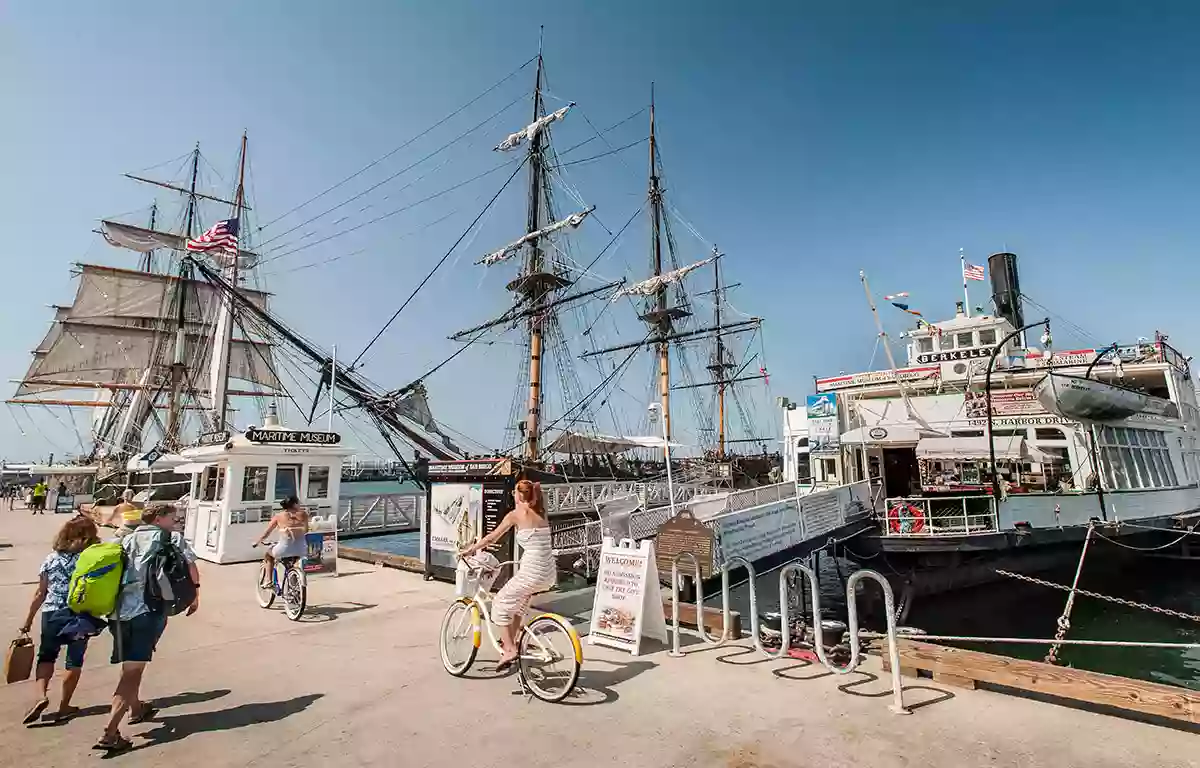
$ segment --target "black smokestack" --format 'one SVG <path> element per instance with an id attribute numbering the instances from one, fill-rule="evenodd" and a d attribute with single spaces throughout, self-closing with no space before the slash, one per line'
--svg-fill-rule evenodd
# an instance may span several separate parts
<path id="1" fill-rule="evenodd" d="M 1020 289 L 1016 254 L 1004 252 L 991 255 L 988 259 L 988 270 L 991 276 L 992 296 L 996 314 L 1011 323 L 1015 329 L 1025 325 Z"/>

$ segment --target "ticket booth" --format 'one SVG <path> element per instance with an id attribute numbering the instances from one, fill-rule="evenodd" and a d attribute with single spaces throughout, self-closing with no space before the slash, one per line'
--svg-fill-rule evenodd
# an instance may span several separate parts
<path id="1" fill-rule="evenodd" d="M 430 461 L 428 467 L 428 483 L 426 511 L 422 527 L 422 553 L 426 577 L 453 582 L 456 576 L 457 552 L 476 539 L 493 531 L 514 506 L 513 491 L 516 480 L 511 461 L 507 457 L 456 461 Z M 514 535 L 510 533 L 488 550 L 502 562 L 514 559 Z M 499 586 L 510 569 L 494 583 Z"/>
<path id="2" fill-rule="evenodd" d="M 252 547 L 285 498 L 295 495 L 310 515 L 310 530 L 336 532 L 342 462 L 353 451 L 341 446 L 338 433 L 290 429 L 279 426 L 275 417 L 269 415 L 263 427 L 247 429 L 243 435 L 220 432 L 203 435 L 198 443 L 180 452 L 190 463 L 175 471 L 192 474 L 191 493 L 186 509 L 185 536 L 199 558 L 218 563 L 248 562 L 261 559 L 263 550 Z"/>

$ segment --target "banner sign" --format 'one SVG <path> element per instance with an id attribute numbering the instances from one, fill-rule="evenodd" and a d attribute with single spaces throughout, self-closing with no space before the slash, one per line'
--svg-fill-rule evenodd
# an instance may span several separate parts
<path id="1" fill-rule="evenodd" d="M 820 379 L 816 380 L 816 387 L 818 391 L 822 392 L 846 388 L 891 383 L 897 379 L 891 370 L 885 371 L 873 371 Z M 904 382 L 916 381 L 940 377 L 940 366 L 923 367 L 905 368 L 896 371 L 900 380 Z"/>
<path id="2" fill-rule="evenodd" d="M 304 572 L 308 575 L 328 575 L 337 576 L 337 562 L 338 544 L 336 518 L 332 517 L 330 523 L 311 521 L 309 531 L 305 537 L 307 551 L 303 561 Z"/>
<path id="3" fill-rule="evenodd" d="M 991 357 L 994 347 L 978 347 L 965 349 L 921 354 L 917 355 L 917 362 L 922 365 L 933 363 L 960 361 Z"/>
<path id="4" fill-rule="evenodd" d="M 832 393 L 821 393 L 807 396 L 806 409 L 810 453 L 836 453 L 840 445 L 840 432 L 838 424 L 838 409 L 836 395 Z"/>
<path id="5" fill-rule="evenodd" d="M 341 442 L 341 434 L 330 432 L 250 428 L 245 431 L 245 438 L 251 442 L 261 444 L 300 444 L 323 445 L 335 445 Z"/>
<path id="6" fill-rule="evenodd" d="M 602 544 L 588 643 L 624 650 L 635 656 L 640 654 L 642 637 L 649 637 L 663 643 L 667 641 L 667 630 L 653 540 L 635 542 L 629 539 L 618 542 L 606 536 Z"/>
<path id="7" fill-rule="evenodd" d="M 457 553 L 477 537 L 483 500 L 483 485 L 476 483 L 436 483 L 431 485 L 428 534 L 430 560 L 428 564 L 444 568 L 455 569 L 457 564 Z"/>
<path id="8" fill-rule="evenodd" d="M 1034 394 L 1032 389 L 992 391 L 991 399 L 993 418 L 1000 416 L 1016 416 L 1044 414 L 1045 410 Z M 987 398 L 984 392 L 967 391 L 965 395 L 965 408 L 967 419 L 987 418 Z"/>

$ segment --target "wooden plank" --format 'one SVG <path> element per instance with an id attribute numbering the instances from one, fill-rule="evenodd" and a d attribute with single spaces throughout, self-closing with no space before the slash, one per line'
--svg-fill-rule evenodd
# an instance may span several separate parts
<path id="1" fill-rule="evenodd" d="M 420 573 L 424 572 L 424 566 L 419 559 L 405 556 L 352 547 L 339 546 L 338 556 L 345 559 L 369 563 L 379 566 L 391 567 L 407 571 Z"/>
<path id="2" fill-rule="evenodd" d="M 901 639 L 898 648 L 902 673 L 908 668 L 932 672 L 935 679 L 951 684 L 959 680 L 980 682 L 1180 721 L 1194 725 L 1200 724 L 1200 693 L 1183 688 L 1037 662 L 1010 658 L 992 654 Z M 886 667 L 888 652 L 884 642 L 883 653 Z"/>
<path id="3" fill-rule="evenodd" d="M 706 607 L 703 611 L 703 619 L 705 628 L 712 633 L 721 634 L 723 630 L 723 612 L 719 609 Z M 680 626 L 697 627 L 696 608 L 693 603 L 681 603 L 679 607 Z M 739 638 L 741 634 L 740 614 L 736 611 L 730 611 L 731 639 Z M 672 611 L 670 599 L 664 599 L 663 604 L 668 630 L 672 623 Z"/>

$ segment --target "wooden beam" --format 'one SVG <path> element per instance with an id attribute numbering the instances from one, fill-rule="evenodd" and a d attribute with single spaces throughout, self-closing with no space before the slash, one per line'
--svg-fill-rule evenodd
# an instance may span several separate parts
<path id="1" fill-rule="evenodd" d="M 705 607 L 703 613 L 703 620 L 705 628 L 712 633 L 719 635 L 724 631 L 723 613 L 721 609 Z M 698 627 L 695 603 L 682 602 L 679 609 L 680 621 L 680 626 Z M 728 639 L 735 640 L 741 637 L 740 612 L 730 610 L 730 616 L 731 632 Z M 664 615 L 669 629 L 672 622 L 672 615 L 671 602 L 669 598 L 663 600 Z"/>
<path id="2" fill-rule="evenodd" d="M 1187 723 L 1200 726 L 1200 693 L 1184 688 L 1043 663 L 1010 658 L 987 653 L 901 639 L 898 649 L 902 674 L 920 670 L 933 673 L 934 680 L 959 686 L 983 683 L 1046 695 L 1070 701 L 1088 703 Z M 884 668 L 889 668 L 887 648 L 884 641 Z"/>

